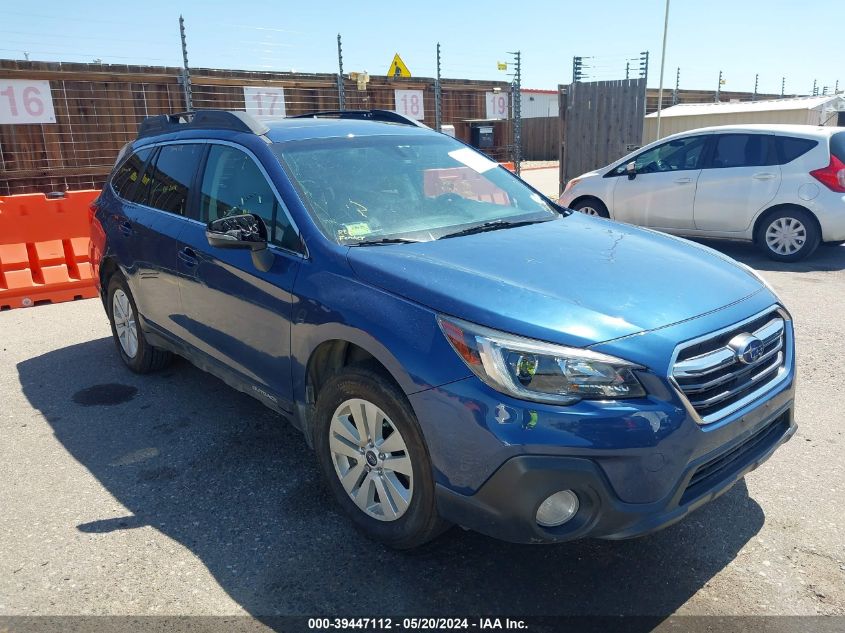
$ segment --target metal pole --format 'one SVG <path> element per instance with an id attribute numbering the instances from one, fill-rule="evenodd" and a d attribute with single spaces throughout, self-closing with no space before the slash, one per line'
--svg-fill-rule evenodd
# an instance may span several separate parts
<path id="1" fill-rule="evenodd" d="M 343 73 L 342 42 L 340 33 L 338 33 L 337 38 L 338 64 L 337 88 L 338 92 L 339 106 L 340 110 L 345 110 L 345 91 Z"/>
<path id="2" fill-rule="evenodd" d="M 625 75 L 625 79 L 628 80 L 629 79 L 630 63 L 629 61 L 626 61 Z"/>
<path id="3" fill-rule="evenodd" d="M 720 69 L 719 74 L 717 89 L 715 97 L 715 100 L 717 103 L 720 102 L 721 89 L 723 73 Z"/>
<path id="4" fill-rule="evenodd" d="M 755 74 L 755 78 L 754 91 L 752 95 L 752 101 L 756 101 L 757 96 L 758 92 L 758 88 L 759 74 Z"/>
<path id="5" fill-rule="evenodd" d="M 668 26 L 670 0 L 666 0 L 662 50 L 660 68 L 660 74 L 658 96 L 656 130 L 656 140 L 660 138 L 661 124 L 661 118 L 663 91 L 663 84 L 665 60 Z"/>
<path id="6" fill-rule="evenodd" d="M 814 78 L 812 94 L 813 96 L 817 96 L 818 94 L 817 80 L 815 79 Z"/>
<path id="7" fill-rule="evenodd" d="M 513 116 L 513 128 L 514 148 L 513 155 L 515 171 L 516 175 L 520 175 L 521 171 L 521 71 L 521 51 L 509 53 L 515 56 L 515 69 L 514 80 L 512 84 Z"/>
<path id="8" fill-rule="evenodd" d="M 785 77 L 782 77 L 781 95 L 782 99 L 785 95 Z"/>
<path id="9" fill-rule="evenodd" d="M 436 69 L 435 92 L 435 128 L 439 133 L 442 129 L 442 99 L 441 76 L 441 54 L 440 43 L 438 42 L 436 46 Z"/>
<path id="10" fill-rule="evenodd" d="M 679 102 L 679 94 L 680 72 L 680 67 L 678 67 L 676 73 L 676 80 L 675 87 L 673 95 L 673 105 L 677 105 Z"/>
<path id="11" fill-rule="evenodd" d="M 185 102 L 187 111 L 193 111 L 191 82 L 186 40 L 186 33 L 183 16 L 180 14 L 179 22 L 183 62 L 183 73 L 182 80 Z"/>

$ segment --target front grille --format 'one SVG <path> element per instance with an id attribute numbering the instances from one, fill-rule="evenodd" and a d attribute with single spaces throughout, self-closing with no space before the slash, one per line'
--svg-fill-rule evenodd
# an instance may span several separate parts
<path id="1" fill-rule="evenodd" d="M 720 481 L 743 469 L 751 462 L 767 451 L 780 440 L 789 429 L 789 411 L 786 411 L 772 422 L 756 432 L 737 446 L 703 464 L 697 468 L 687 485 L 679 503 L 683 504 L 699 496 L 714 487 Z"/>
<path id="2" fill-rule="evenodd" d="M 782 378 L 787 356 L 787 342 L 786 321 L 776 308 L 763 314 L 726 329 L 684 345 L 679 351 L 672 370 L 672 376 L 704 424 L 712 423 L 736 410 L 755 397 L 761 395 Z M 750 334 L 762 341 L 762 354 L 755 360 L 748 364 L 741 362 L 730 342 L 742 334 Z"/>

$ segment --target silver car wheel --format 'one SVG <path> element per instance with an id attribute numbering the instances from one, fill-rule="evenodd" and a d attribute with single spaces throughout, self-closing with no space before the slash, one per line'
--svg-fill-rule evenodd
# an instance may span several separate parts
<path id="1" fill-rule="evenodd" d="M 592 216 L 600 216 L 598 210 L 590 206 L 584 206 L 579 209 L 581 213 Z"/>
<path id="2" fill-rule="evenodd" d="M 114 321 L 116 334 L 121 347 L 126 356 L 130 358 L 134 358 L 138 351 L 138 336 L 135 315 L 128 297 L 122 289 L 116 289 L 112 297 L 112 313 Z"/>
<path id="3" fill-rule="evenodd" d="M 766 243 L 770 250 L 780 255 L 791 255 L 801 250 L 807 239 L 807 231 L 802 222 L 795 218 L 787 217 L 775 219 L 768 227 L 765 235 Z"/>
<path id="4" fill-rule="evenodd" d="M 370 517 L 382 521 L 393 521 L 398 519 L 408 510 L 413 494 L 413 471 L 406 444 L 399 431 L 386 414 L 376 404 L 358 398 L 345 401 L 336 410 L 330 423 L 329 446 L 335 471 L 342 485 L 353 502 Z"/>

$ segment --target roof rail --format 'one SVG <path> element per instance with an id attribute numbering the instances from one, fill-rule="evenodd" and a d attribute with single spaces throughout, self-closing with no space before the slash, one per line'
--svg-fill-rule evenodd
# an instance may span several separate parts
<path id="1" fill-rule="evenodd" d="M 263 135 L 269 131 L 268 127 L 245 112 L 241 111 L 211 110 L 198 110 L 153 116 L 145 118 L 140 124 L 138 132 L 138 138 L 187 130 L 206 129 L 228 130 Z"/>
<path id="2" fill-rule="evenodd" d="M 372 121 L 394 123 L 426 128 L 427 126 L 416 120 L 393 111 L 381 109 L 369 109 L 367 110 L 337 110 L 317 111 L 293 116 L 287 118 L 330 118 L 351 119 L 368 120 Z"/>

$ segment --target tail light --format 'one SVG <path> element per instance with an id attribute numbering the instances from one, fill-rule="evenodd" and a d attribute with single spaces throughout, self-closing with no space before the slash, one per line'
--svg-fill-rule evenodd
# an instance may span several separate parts
<path id="1" fill-rule="evenodd" d="M 838 158 L 834 155 L 831 155 L 830 163 L 827 167 L 811 171 L 810 174 L 819 181 L 834 192 L 845 193 L 845 164 Z"/>

